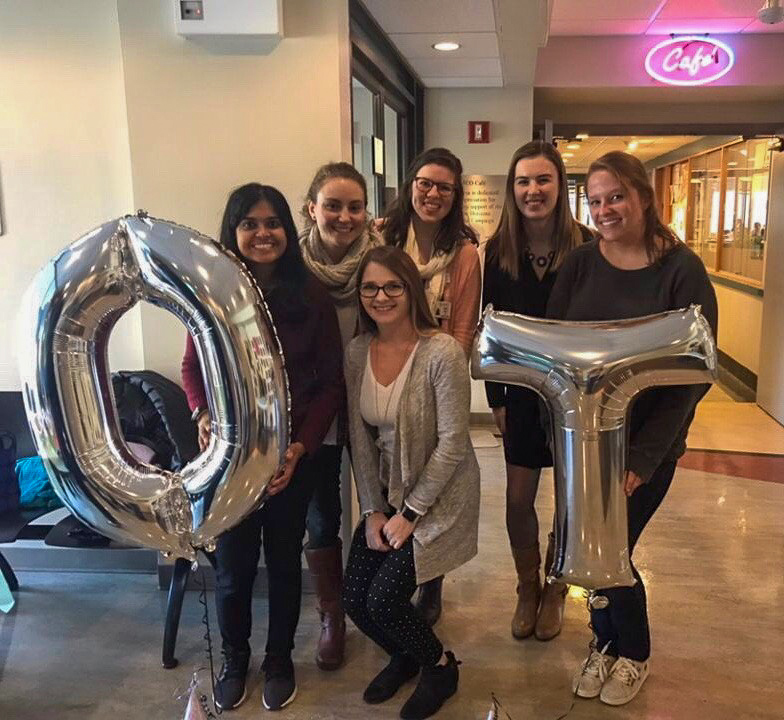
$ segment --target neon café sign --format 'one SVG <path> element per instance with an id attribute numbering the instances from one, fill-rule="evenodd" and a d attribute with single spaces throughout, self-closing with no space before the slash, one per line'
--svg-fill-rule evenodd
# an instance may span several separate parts
<path id="1" fill-rule="evenodd" d="M 696 86 L 712 83 L 727 74 L 734 65 L 735 59 L 733 51 L 726 43 L 703 36 L 690 35 L 670 38 L 655 45 L 648 53 L 645 60 L 645 69 L 650 76 L 663 83 L 678 86 Z"/>

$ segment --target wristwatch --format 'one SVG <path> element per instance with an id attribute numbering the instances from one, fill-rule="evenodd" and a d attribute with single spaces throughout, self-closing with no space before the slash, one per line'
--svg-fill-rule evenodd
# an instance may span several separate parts
<path id="1" fill-rule="evenodd" d="M 197 406 L 194 410 L 191 416 L 191 420 L 194 422 L 197 422 L 199 418 L 203 413 L 207 411 L 207 408 L 199 406 Z"/>
<path id="2" fill-rule="evenodd" d="M 400 513 L 407 521 L 411 522 L 415 522 L 421 518 L 419 514 L 407 505 L 404 504 L 403 508 Z"/>

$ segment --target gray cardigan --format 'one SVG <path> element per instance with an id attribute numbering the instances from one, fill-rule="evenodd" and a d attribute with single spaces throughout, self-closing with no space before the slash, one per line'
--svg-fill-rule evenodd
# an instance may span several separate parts
<path id="1" fill-rule="evenodd" d="M 348 396 L 349 428 L 352 461 L 361 512 L 400 510 L 405 502 L 422 515 L 414 531 L 414 556 L 417 584 L 422 583 L 451 571 L 471 559 L 477 552 L 480 489 L 479 468 L 469 437 L 470 381 L 464 353 L 457 341 L 442 332 L 420 338 L 399 403 L 387 501 L 379 477 L 379 450 L 376 444 L 377 429 L 365 423 L 360 413 L 360 392 L 372 335 L 365 334 L 353 339 L 346 349 L 344 370 Z"/>

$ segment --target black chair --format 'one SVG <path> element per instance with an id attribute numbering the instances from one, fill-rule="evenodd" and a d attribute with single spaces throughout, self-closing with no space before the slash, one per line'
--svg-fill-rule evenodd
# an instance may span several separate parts
<path id="1" fill-rule="evenodd" d="M 179 470 L 198 453 L 197 430 L 192 421 L 184 392 L 177 384 L 152 371 L 114 373 L 112 378 L 121 429 L 126 440 L 145 444 L 155 452 L 154 463 L 173 471 Z M 72 515 L 53 525 L 29 525 L 32 521 L 47 513 L 47 508 L 0 513 L 0 543 L 11 543 L 19 539 L 43 539 L 48 546 L 110 549 L 126 547 L 87 529 Z M 178 663 L 174 654 L 183 601 L 190 567 L 189 561 L 180 558 L 175 561 L 169 589 L 163 641 L 162 663 L 165 668 L 174 668 Z M 36 452 L 27 421 L 21 392 L 0 391 L 0 430 L 13 434 L 16 439 L 17 457 L 35 456 Z M 19 588 L 18 580 L 6 558 L 0 552 L 0 571 L 13 592 Z"/>

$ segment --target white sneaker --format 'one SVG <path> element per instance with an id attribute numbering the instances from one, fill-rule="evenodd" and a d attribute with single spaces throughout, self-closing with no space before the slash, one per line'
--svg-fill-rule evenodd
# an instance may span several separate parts
<path id="1" fill-rule="evenodd" d="M 616 657 L 605 653 L 610 643 L 607 644 L 602 651 L 592 648 L 589 657 L 580 666 L 573 676 L 572 685 L 572 692 L 583 698 L 594 698 L 600 695 L 603 686 L 610 673 L 611 669 L 616 661 Z"/>
<path id="2" fill-rule="evenodd" d="M 649 674 L 649 661 L 639 662 L 620 656 L 613 666 L 608 679 L 601 688 L 600 699 L 606 704 L 616 706 L 626 704 L 636 696 Z"/>

